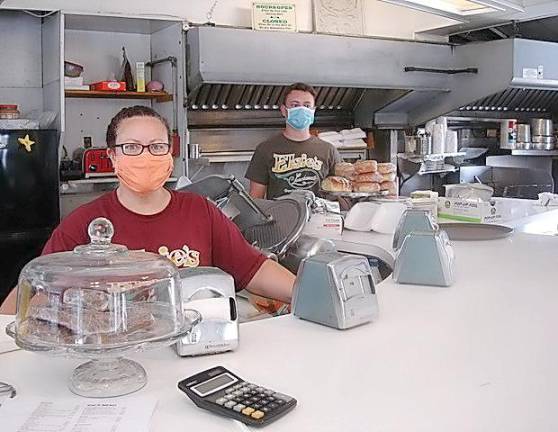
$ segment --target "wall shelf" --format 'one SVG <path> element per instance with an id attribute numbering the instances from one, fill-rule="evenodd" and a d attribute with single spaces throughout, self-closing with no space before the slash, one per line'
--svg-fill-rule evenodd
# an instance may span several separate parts
<path id="1" fill-rule="evenodd" d="M 167 102 L 172 101 L 173 97 L 172 95 L 165 92 L 152 92 L 110 91 L 77 90 L 65 90 L 65 96 L 72 98 L 102 98 L 125 99 L 150 99 L 159 102 Z"/>
<path id="2" fill-rule="evenodd" d="M 397 154 L 397 157 L 407 160 L 414 163 L 422 163 L 426 161 L 440 161 L 446 158 L 460 158 L 466 156 L 466 152 L 456 152 L 454 153 L 443 153 L 435 154 L 435 153 L 424 155 L 416 155 L 412 154 L 402 153 Z"/>

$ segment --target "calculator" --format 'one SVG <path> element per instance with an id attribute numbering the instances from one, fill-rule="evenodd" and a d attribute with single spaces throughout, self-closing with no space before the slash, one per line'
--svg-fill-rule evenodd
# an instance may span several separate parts
<path id="1" fill-rule="evenodd" d="M 235 419 L 252 426 L 264 426 L 274 421 L 294 408 L 298 402 L 292 397 L 252 383 L 245 381 L 222 366 L 218 366 L 196 374 L 179 382 L 178 387 L 199 407 L 221 415 Z"/>

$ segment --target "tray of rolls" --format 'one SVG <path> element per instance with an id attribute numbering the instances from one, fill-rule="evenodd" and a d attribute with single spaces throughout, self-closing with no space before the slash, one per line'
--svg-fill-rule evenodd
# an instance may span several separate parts
<path id="1" fill-rule="evenodd" d="M 396 167 L 393 163 L 379 163 L 374 160 L 361 160 L 354 163 L 342 162 L 335 165 L 334 172 L 335 175 L 327 177 L 321 182 L 321 191 L 325 193 L 337 196 L 343 196 L 351 198 L 358 198 L 372 196 L 398 195 Z"/>

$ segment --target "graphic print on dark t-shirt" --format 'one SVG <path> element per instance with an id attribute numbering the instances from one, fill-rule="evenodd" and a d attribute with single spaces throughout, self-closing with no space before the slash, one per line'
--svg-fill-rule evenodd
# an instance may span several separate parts
<path id="1" fill-rule="evenodd" d="M 274 163 L 271 171 L 277 178 L 282 180 L 289 185 L 282 190 L 286 193 L 299 189 L 313 189 L 320 180 L 319 172 L 322 167 L 324 162 L 316 157 L 310 158 L 303 152 L 298 158 L 294 153 L 288 154 L 279 154 L 273 153 Z"/>
<path id="2" fill-rule="evenodd" d="M 273 199 L 296 190 L 311 190 L 315 193 L 319 191 L 321 181 L 333 172 L 334 164 L 341 161 L 341 157 L 333 145 L 316 137 L 312 137 L 304 141 L 293 141 L 280 134 L 260 144 L 256 149 L 246 173 L 246 178 L 259 184 L 266 185 L 266 199 Z"/>

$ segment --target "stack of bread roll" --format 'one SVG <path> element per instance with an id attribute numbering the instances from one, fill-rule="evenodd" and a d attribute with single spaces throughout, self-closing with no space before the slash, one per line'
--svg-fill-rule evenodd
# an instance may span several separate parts
<path id="1" fill-rule="evenodd" d="M 382 163 L 378 165 L 378 173 L 382 176 L 382 180 L 380 184 L 380 191 L 388 191 L 388 195 L 395 195 L 398 193 L 398 189 L 396 181 L 397 179 L 396 170 L 396 166 L 391 163 Z"/>
<path id="2" fill-rule="evenodd" d="M 391 195 L 397 195 L 396 172 L 396 165 L 389 163 L 378 163 L 374 160 L 360 160 L 353 164 L 346 162 L 342 162 L 335 165 L 335 176 L 330 176 L 323 180 L 322 185 L 322 189 L 326 191 L 339 192 L 359 192 L 378 193 L 382 191 L 386 191 Z"/>

